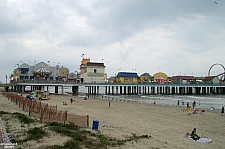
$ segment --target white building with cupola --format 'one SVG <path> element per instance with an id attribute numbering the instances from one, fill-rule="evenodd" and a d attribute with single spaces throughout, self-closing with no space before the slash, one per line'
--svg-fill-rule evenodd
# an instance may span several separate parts
<path id="1" fill-rule="evenodd" d="M 80 83 L 105 83 L 107 79 L 107 74 L 105 72 L 106 65 L 105 67 L 104 63 L 95 62 L 91 62 L 90 59 L 91 58 L 83 58 L 81 62 L 80 69 L 79 77 L 80 79 Z"/>

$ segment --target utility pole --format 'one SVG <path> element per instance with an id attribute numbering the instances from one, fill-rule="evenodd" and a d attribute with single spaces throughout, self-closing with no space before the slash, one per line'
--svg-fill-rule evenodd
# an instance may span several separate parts
<path id="1" fill-rule="evenodd" d="M 6 77 L 6 85 L 7 83 L 7 73 L 5 77 Z"/>

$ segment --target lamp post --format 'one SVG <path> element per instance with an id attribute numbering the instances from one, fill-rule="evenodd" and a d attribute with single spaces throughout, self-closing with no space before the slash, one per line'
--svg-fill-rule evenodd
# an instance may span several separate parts
<path id="1" fill-rule="evenodd" d="M 76 79 L 75 77 L 75 83 L 77 83 L 78 76 L 77 75 L 77 71 L 75 71 L 75 75 Z"/>
<path id="2" fill-rule="evenodd" d="M 7 83 L 7 74 L 5 75 L 6 79 L 6 85 Z"/>

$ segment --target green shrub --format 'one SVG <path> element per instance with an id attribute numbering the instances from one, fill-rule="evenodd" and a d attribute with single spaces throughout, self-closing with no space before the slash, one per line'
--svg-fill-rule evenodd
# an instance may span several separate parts
<path id="1" fill-rule="evenodd" d="M 108 138 L 103 135 L 100 135 L 99 138 L 100 142 L 104 142 L 104 143 L 108 142 Z"/>
<path id="2" fill-rule="evenodd" d="M 31 119 L 25 115 L 17 112 L 16 112 L 12 114 L 16 116 L 17 116 L 17 117 L 21 123 L 23 123 L 29 125 L 29 124 L 35 122 L 33 121 L 35 120 Z"/>
<path id="3" fill-rule="evenodd" d="M 125 143 L 126 142 L 122 140 L 118 140 L 117 143 L 119 145 L 124 145 Z"/>
<path id="4" fill-rule="evenodd" d="M 79 141 L 73 140 L 69 140 L 71 141 L 67 141 L 64 145 L 65 148 L 70 149 L 82 149 L 80 146 L 80 145 Z"/>
<path id="5" fill-rule="evenodd" d="M 29 130 L 28 129 L 28 133 L 27 131 L 28 135 L 26 139 L 27 140 L 35 140 L 43 138 L 43 137 L 48 135 L 49 134 L 40 127 L 35 127 L 33 128 Z"/>

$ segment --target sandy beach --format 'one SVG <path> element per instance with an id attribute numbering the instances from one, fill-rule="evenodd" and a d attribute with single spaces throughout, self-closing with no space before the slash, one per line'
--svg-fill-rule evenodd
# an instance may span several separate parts
<path id="1" fill-rule="evenodd" d="M 59 110 L 67 110 L 71 114 L 89 115 L 90 120 L 89 129 L 91 130 L 93 120 L 99 120 L 99 131 L 104 134 L 111 137 L 116 138 L 124 139 L 135 134 L 138 135 L 149 135 L 152 137 L 128 142 L 126 144 L 115 148 L 128 149 L 147 149 L 151 148 L 168 149 L 188 149 L 192 148 L 201 149 L 220 149 L 225 147 L 225 129 L 224 125 L 225 121 L 225 115 L 221 116 L 219 110 L 212 112 L 206 109 L 206 112 L 201 114 L 193 114 L 188 117 L 186 107 L 164 106 L 134 103 L 130 102 L 111 101 L 110 108 L 109 105 L 109 101 L 104 99 L 94 99 L 92 98 L 85 100 L 81 98 L 73 96 L 59 96 L 52 95 L 51 100 L 41 102 L 51 105 L 57 105 Z M 24 112 L 16 105 L 4 97 L 0 93 L 0 110 L 3 111 L 24 113 L 28 115 L 28 113 Z M 214 141 L 207 143 L 202 143 L 194 141 L 188 138 L 184 137 L 187 132 L 191 132 L 193 128 L 197 128 L 197 134 L 206 136 Z M 57 143 L 59 138 L 52 136 L 51 140 L 51 144 Z M 77 101 L 70 104 L 70 103 L 71 97 Z M 63 101 L 68 103 L 68 105 L 62 105 Z M 65 137 L 63 141 L 67 141 Z"/>

